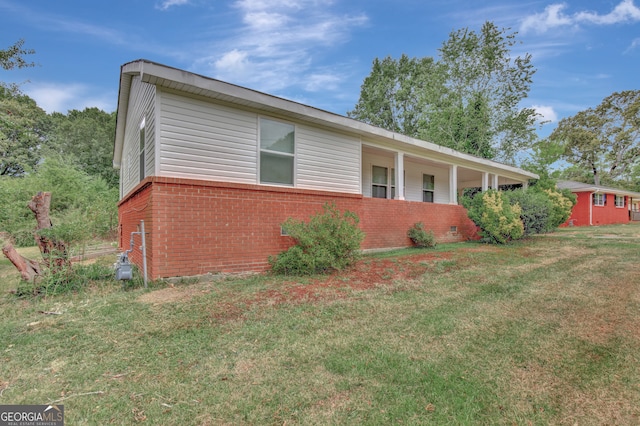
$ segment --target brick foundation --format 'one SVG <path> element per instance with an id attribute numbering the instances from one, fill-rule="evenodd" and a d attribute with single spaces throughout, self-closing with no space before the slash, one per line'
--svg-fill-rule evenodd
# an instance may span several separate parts
<path id="1" fill-rule="evenodd" d="M 305 220 L 321 211 L 324 203 L 335 203 L 338 209 L 352 211 L 359 216 L 361 229 L 367 234 L 361 248 L 366 250 L 410 246 L 411 242 L 405 234 L 414 223 L 422 221 L 427 229 L 432 230 L 439 242 L 456 242 L 476 237 L 475 226 L 468 218 L 462 206 L 366 198 L 359 195 L 330 192 L 170 178 L 150 177 L 141 182 L 128 196 L 119 203 L 120 245 L 121 250 L 129 249 L 131 232 L 136 232 L 141 219 L 145 221 L 148 275 L 152 279 L 164 277 L 189 276 L 220 272 L 265 271 L 268 267 L 268 256 L 278 254 L 292 244 L 292 239 L 281 235 L 280 225 L 289 217 Z M 140 236 L 135 236 L 135 248 L 130 257 L 134 263 L 141 265 Z"/>

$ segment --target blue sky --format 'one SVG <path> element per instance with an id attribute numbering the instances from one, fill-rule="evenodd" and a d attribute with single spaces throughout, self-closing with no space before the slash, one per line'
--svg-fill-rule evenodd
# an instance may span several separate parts
<path id="1" fill-rule="evenodd" d="M 373 59 L 400 55 L 437 57 L 439 48 L 453 30 L 467 28 L 477 31 L 486 20 L 518 32 L 514 55 L 531 54 L 536 73 L 530 95 L 521 106 L 534 107 L 550 121 L 540 131 L 541 137 L 551 131 L 559 119 L 597 105 L 607 96 L 616 91 L 640 89 L 640 0 L 504 1 L 432 0 L 120 0 L 100 1 L 0 0 L 0 48 L 5 49 L 20 39 L 25 39 L 25 47 L 37 51 L 30 59 L 39 65 L 34 68 L 8 71 L 0 70 L 0 81 L 23 83 L 22 89 L 48 112 L 97 107 L 109 112 L 116 109 L 120 65 L 142 58 L 269 93 L 340 114 L 346 114 L 357 102 L 362 82 L 369 73 Z"/>

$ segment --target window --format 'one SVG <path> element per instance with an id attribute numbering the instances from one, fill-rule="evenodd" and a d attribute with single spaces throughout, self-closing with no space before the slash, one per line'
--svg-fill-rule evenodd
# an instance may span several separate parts
<path id="1" fill-rule="evenodd" d="M 145 177 L 146 162 L 145 153 L 145 148 L 146 144 L 145 137 L 145 122 L 144 119 L 140 127 L 139 136 L 139 181 L 142 181 Z"/>
<path id="2" fill-rule="evenodd" d="M 377 198 L 387 198 L 388 178 L 388 170 L 386 167 L 374 166 L 372 168 L 372 197 Z"/>
<path id="3" fill-rule="evenodd" d="M 422 188 L 423 196 L 423 202 L 429 202 L 433 203 L 434 199 L 435 179 L 433 175 L 423 174 L 423 184 Z"/>
<path id="4" fill-rule="evenodd" d="M 618 207 L 625 207 L 625 196 L 616 195 L 615 198 L 615 206 Z"/>
<path id="5" fill-rule="evenodd" d="M 289 185 L 294 185 L 295 131 L 295 129 L 293 125 L 266 119 L 260 119 L 260 183 L 267 183 Z"/>
<path id="6" fill-rule="evenodd" d="M 598 193 L 594 193 L 593 196 L 593 205 L 596 206 L 605 206 L 606 204 L 606 194 Z"/>

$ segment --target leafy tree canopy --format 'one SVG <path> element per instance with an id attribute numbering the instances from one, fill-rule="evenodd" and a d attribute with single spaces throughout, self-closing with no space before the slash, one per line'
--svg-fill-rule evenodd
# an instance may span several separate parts
<path id="1" fill-rule="evenodd" d="M 82 111 L 72 110 L 65 115 L 60 113 L 53 113 L 51 117 L 53 124 L 47 148 L 48 153 L 52 151 L 66 158 L 81 170 L 92 176 L 99 176 L 112 187 L 118 187 L 118 172 L 112 167 L 116 113 L 107 113 L 97 108 L 86 108 Z"/>
<path id="2" fill-rule="evenodd" d="M 582 111 L 571 117 L 565 118 L 560 121 L 557 127 L 550 136 L 551 140 L 562 143 L 564 147 L 563 158 L 579 170 L 590 171 L 588 179 L 597 185 L 604 183 L 619 183 L 632 180 L 632 175 L 640 163 L 640 90 L 629 90 L 631 91 L 616 92 L 604 99 L 599 106 Z"/>
<path id="3" fill-rule="evenodd" d="M 35 168 L 40 158 L 40 146 L 45 141 L 49 126 L 49 118 L 44 110 L 38 107 L 35 101 L 26 95 L 20 93 L 17 89 L 4 86 L 0 84 L 0 176 L 9 176 L 18 177 Z"/>
<path id="4" fill-rule="evenodd" d="M 535 71 L 530 56 L 511 58 L 511 49 L 516 43 L 515 34 L 498 28 L 492 22 L 486 22 L 479 33 L 466 29 L 455 31 L 441 47 L 439 62 L 430 57 L 419 59 L 402 56 L 398 61 L 391 58 L 374 60 L 371 74 L 364 81 L 358 103 L 347 115 L 371 124 L 482 157 L 513 162 L 518 152 L 531 146 L 536 139 L 535 122 L 537 115 L 533 109 L 519 107 L 520 102 L 528 95 Z"/>

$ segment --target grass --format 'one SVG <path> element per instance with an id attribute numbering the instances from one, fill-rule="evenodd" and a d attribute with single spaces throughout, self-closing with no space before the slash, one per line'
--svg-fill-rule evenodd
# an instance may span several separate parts
<path id="1" fill-rule="evenodd" d="M 64 404 L 68 424 L 304 424 L 568 424 L 638 424 L 640 417 L 640 272 L 636 266 L 640 252 L 640 224 L 591 228 L 570 228 L 507 246 L 491 246 L 475 243 L 440 245 L 434 250 L 405 250 L 366 257 L 357 267 L 336 277 L 279 278 L 263 275 L 200 284 L 189 280 L 175 285 L 152 283 L 149 290 L 126 289 L 114 281 L 98 282 L 77 293 L 20 300 L 6 292 L 18 284 L 17 274 L 4 259 L 0 260 L 0 342 L 0 404 Z"/>

